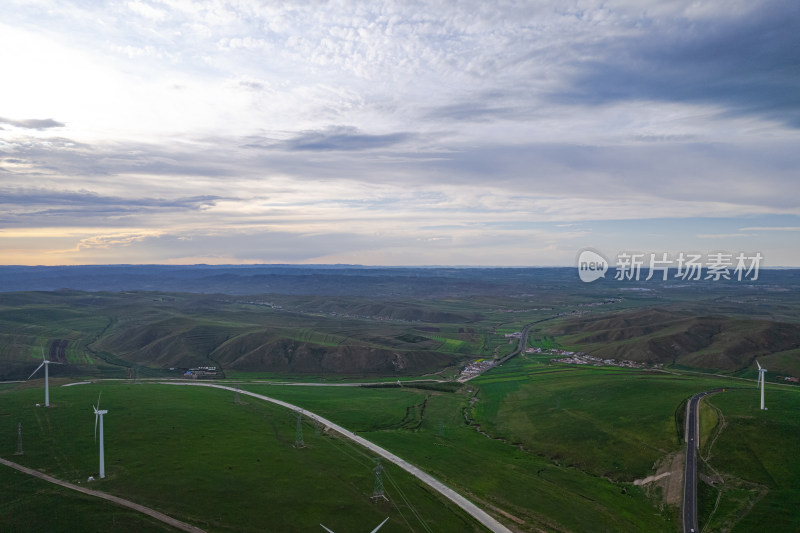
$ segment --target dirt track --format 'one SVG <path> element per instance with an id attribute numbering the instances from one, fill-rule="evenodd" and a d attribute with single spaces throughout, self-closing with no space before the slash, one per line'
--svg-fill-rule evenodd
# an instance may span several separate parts
<path id="1" fill-rule="evenodd" d="M 173 518 L 152 509 L 112 495 L 78 486 L 64 481 L 59 480 L 50 476 L 10 461 L 0 458 L 0 463 L 15 469 L 21 472 L 34 476 L 41 479 L 88 495 L 100 498 L 137 511 L 163 522 L 178 529 L 192 533 L 206 533 L 201 529 Z"/>

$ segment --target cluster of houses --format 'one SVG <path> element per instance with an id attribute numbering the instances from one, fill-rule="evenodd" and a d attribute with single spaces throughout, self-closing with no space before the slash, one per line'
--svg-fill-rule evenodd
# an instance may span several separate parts
<path id="1" fill-rule="evenodd" d="M 276 310 L 283 310 L 282 306 L 273 303 L 268 301 L 244 301 L 240 303 L 243 303 L 253 305 L 269 307 Z"/>
<path id="2" fill-rule="evenodd" d="M 539 308 L 519 309 L 498 309 L 499 312 L 508 313 L 521 313 L 539 311 L 551 311 L 554 309 L 551 307 L 543 307 Z"/>
<path id="3" fill-rule="evenodd" d="M 468 364 L 467 364 L 465 368 L 462 370 L 460 378 L 462 380 L 468 378 L 473 377 L 487 370 L 495 365 L 494 361 L 488 360 L 480 359 L 476 361 Z"/>
<path id="4" fill-rule="evenodd" d="M 605 305 L 609 304 L 620 303 L 622 300 L 622 298 L 607 298 L 602 301 L 586 303 L 579 303 L 577 307 L 593 307 Z"/>
<path id="5" fill-rule="evenodd" d="M 581 365 L 602 366 L 612 366 L 628 368 L 663 368 L 663 364 L 650 365 L 642 362 L 627 360 L 617 360 L 612 358 L 606 359 L 585 354 L 581 352 L 568 352 L 561 350 L 552 350 L 558 353 L 558 355 L 567 356 L 563 358 L 556 358 L 550 360 L 552 362 Z"/>
<path id="6" fill-rule="evenodd" d="M 645 363 L 627 360 L 617 360 L 612 358 L 606 359 L 589 355 L 582 352 L 575 352 L 559 349 L 545 349 L 538 347 L 525 349 L 525 353 L 534 354 L 547 354 L 561 356 L 561 357 L 551 359 L 552 363 L 559 363 L 580 365 L 603 366 L 613 366 L 629 368 L 663 368 L 663 364 L 649 365 Z"/>
<path id="7" fill-rule="evenodd" d="M 184 376 L 189 377 L 196 379 L 199 377 L 213 376 L 217 376 L 217 367 L 213 366 L 202 366 L 204 367 L 190 368 L 184 372 Z"/>

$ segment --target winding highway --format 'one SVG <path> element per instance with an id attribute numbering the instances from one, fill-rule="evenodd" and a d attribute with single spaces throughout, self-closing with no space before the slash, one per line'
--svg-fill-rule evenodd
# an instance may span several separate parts
<path id="1" fill-rule="evenodd" d="M 698 409 L 700 400 L 706 396 L 722 391 L 722 389 L 715 389 L 696 394 L 690 398 L 687 407 L 685 439 L 687 443 L 684 478 L 683 515 L 683 533 L 693 533 L 698 531 L 697 514 L 697 450 L 699 446 L 699 416 Z"/>
<path id="2" fill-rule="evenodd" d="M 231 387 L 219 385 L 202 383 L 172 382 L 161 382 L 162 384 L 184 386 L 198 386 L 222 389 L 264 400 L 292 410 L 314 420 L 318 423 L 328 427 L 395 464 L 447 498 L 466 512 L 491 531 L 495 533 L 511 533 L 511 531 L 483 510 L 449 487 L 423 471 L 387 450 L 324 418 L 292 404 L 266 396 Z"/>

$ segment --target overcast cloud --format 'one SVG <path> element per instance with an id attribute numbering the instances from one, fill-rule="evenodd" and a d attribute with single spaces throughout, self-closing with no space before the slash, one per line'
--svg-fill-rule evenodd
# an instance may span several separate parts
<path id="1" fill-rule="evenodd" d="M 16 51 L 0 58 L 0 264 L 309 262 L 378 264 L 571 265 L 579 248 L 678 252 L 686 250 L 762 251 L 767 265 L 799 266 L 800 188 L 800 5 L 796 1 L 552 2 L 301 2 L 138 0 L 105 5 L 51 0 L 8 1 L 0 5 L 0 47 Z"/>

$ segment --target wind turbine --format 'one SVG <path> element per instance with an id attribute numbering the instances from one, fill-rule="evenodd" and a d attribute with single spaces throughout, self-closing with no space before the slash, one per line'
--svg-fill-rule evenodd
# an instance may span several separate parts
<path id="1" fill-rule="evenodd" d="M 389 520 L 388 516 L 384 521 L 371 531 L 370 533 L 375 533 Z M 320 526 L 328 532 L 331 533 L 335 533 L 324 525 L 320 524 Z"/>
<path id="2" fill-rule="evenodd" d="M 759 371 L 759 376 L 758 381 L 761 386 L 761 403 L 760 410 L 766 410 L 764 397 L 765 381 L 765 374 L 767 371 L 766 369 L 761 367 L 757 360 L 756 361 Z"/>
<path id="3" fill-rule="evenodd" d="M 29 379 L 44 366 L 45 370 L 45 406 L 49 408 L 49 375 L 48 368 L 49 364 L 63 364 L 61 363 L 48 361 L 45 357 L 44 352 L 42 347 L 41 349 L 43 361 L 29 377 Z"/>
<path id="4" fill-rule="evenodd" d="M 108 413 L 108 410 L 99 410 L 101 392 L 99 393 L 97 406 L 93 406 L 95 417 L 95 443 L 97 440 L 97 436 L 98 418 L 99 420 L 100 435 L 99 446 L 99 458 L 100 478 L 105 478 L 104 448 L 103 415 Z"/>

